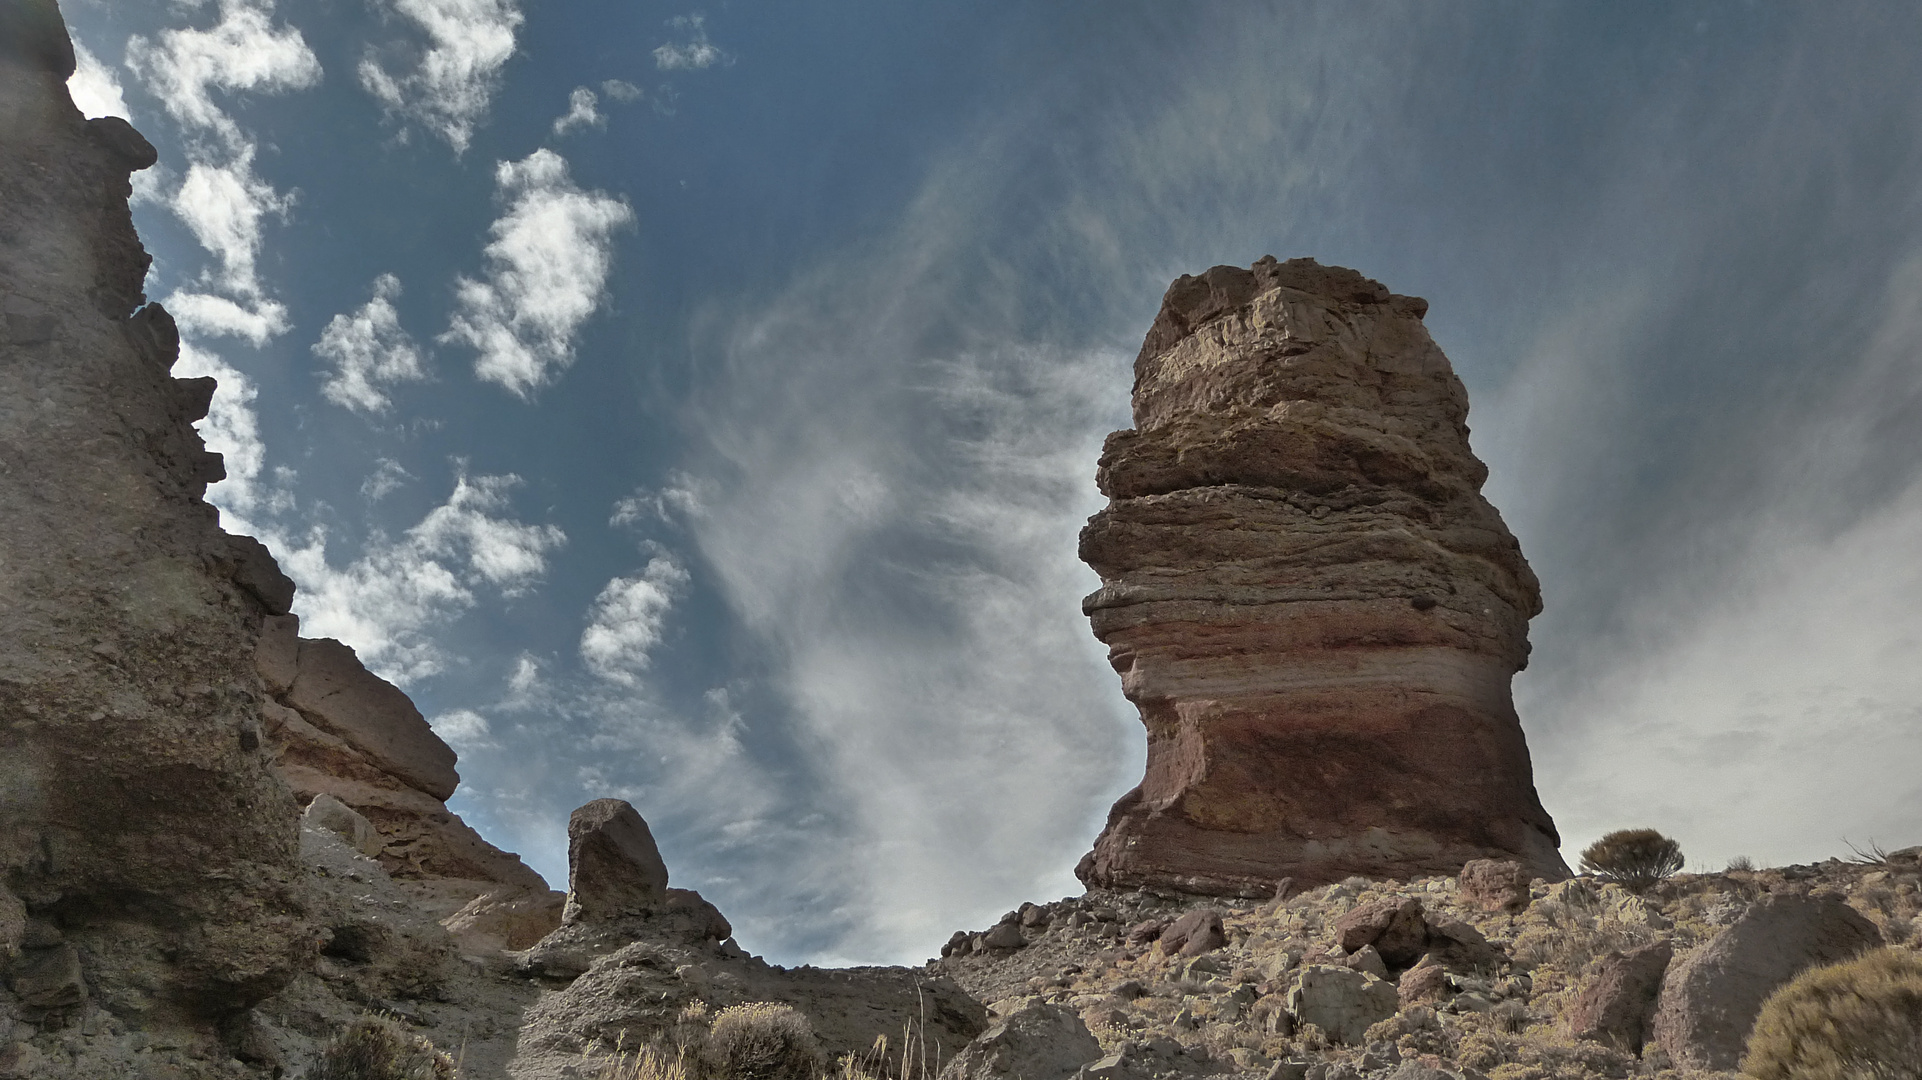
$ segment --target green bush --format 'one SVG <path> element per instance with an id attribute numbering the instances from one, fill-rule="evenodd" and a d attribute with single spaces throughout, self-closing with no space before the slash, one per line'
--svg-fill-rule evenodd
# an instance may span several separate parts
<path id="1" fill-rule="evenodd" d="M 1685 863 L 1679 843 L 1650 828 L 1612 831 L 1583 851 L 1580 862 L 1581 871 L 1622 885 L 1632 890 L 1641 890 L 1678 872 Z"/>
<path id="2" fill-rule="evenodd" d="M 377 1017 L 367 1017 L 356 1021 L 333 1039 L 305 1075 L 305 1080 L 456 1080 L 454 1061 L 425 1038 L 403 1030 L 391 1022 Z"/>
<path id="3" fill-rule="evenodd" d="M 753 1003 L 725 1008 L 716 1015 L 701 1052 L 708 1074 L 726 1080 L 811 1080 L 821 1068 L 821 1053 L 806 1016 L 789 1006 L 771 1003 Z"/>
<path id="4" fill-rule="evenodd" d="M 1922 1076 L 1922 957 L 1902 949 L 1887 948 L 1869 952 L 1851 961 L 1807 971 L 1775 992 L 1764 1005 L 1749 1038 L 1742 1071 L 1759 1080 L 1889 1080 Z"/>

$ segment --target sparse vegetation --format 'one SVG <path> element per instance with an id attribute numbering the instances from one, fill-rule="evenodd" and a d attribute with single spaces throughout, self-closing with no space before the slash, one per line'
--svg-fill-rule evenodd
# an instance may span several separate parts
<path id="1" fill-rule="evenodd" d="M 1580 861 L 1580 871 L 1620 884 L 1629 889 L 1639 891 L 1673 875 L 1683 867 L 1684 859 L 1679 843 L 1652 829 L 1630 829 L 1610 832 L 1583 851 Z"/>
<path id="2" fill-rule="evenodd" d="M 1737 855 L 1728 860 L 1725 868 L 1727 872 L 1752 872 L 1757 868 L 1752 858 L 1746 855 Z"/>
<path id="3" fill-rule="evenodd" d="M 330 1042 L 317 1062 L 308 1069 L 304 1080 L 456 1080 L 454 1060 L 421 1036 L 405 1031 L 392 1021 L 370 1016 L 354 1022 Z"/>
<path id="4" fill-rule="evenodd" d="M 598 1080 L 692 1080 L 685 1054 L 650 1046 L 636 1052 L 624 1052 L 604 1064 L 598 1076 Z"/>
<path id="5" fill-rule="evenodd" d="M 813 1080 L 821 1066 L 821 1053 L 807 1017 L 788 1005 L 762 1002 L 734 1006 L 721 1010 L 715 1017 L 701 1052 L 703 1064 L 712 1075 L 730 1080 Z"/>
<path id="6" fill-rule="evenodd" d="M 1807 971 L 1773 994 L 1762 1009 L 1750 1038 L 1742 1071 L 1759 1080 L 1881 1080 L 1922 1076 L 1922 957 L 1902 949 L 1883 948 L 1847 962 Z"/>

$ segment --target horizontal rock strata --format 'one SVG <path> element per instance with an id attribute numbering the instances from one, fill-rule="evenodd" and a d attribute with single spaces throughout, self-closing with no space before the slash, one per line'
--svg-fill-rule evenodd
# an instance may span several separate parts
<path id="1" fill-rule="evenodd" d="M 1266 895 L 1285 876 L 1301 888 L 1356 875 L 1451 873 L 1476 858 L 1517 858 L 1534 876 L 1565 877 L 1556 833 L 1533 788 L 1530 760 L 1510 695 L 1510 678 L 1527 660 L 1526 621 L 1541 609 L 1537 582 L 1496 510 L 1479 494 L 1487 470 L 1468 448 L 1466 392 L 1421 322 L 1426 301 L 1395 294 L 1352 270 L 1266 258 L 1249 270 L 1222 266 L 1173 284 L 1135 362 L 1134 427 L 1107 438 L 1097 478 L 1110 503 L 1082 530 L 1081 554 L 1104 582 L 1083 604 L 1148 732 L 1144 781 L 1119 801 L 1079 875 L 1093 887 L 1155 886 L 1200 893 Z"/>

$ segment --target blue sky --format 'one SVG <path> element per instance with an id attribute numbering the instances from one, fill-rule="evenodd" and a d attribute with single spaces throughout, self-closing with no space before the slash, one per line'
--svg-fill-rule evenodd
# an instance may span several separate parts
<path id="1" fill-rule="evenodd" d="M 299 583 L 305 633 L 340 637 L 408 691 L 462 756 L 458 811 L 561 882 L 566 812 L 594 796 L 629 797 L 653 825 L 675 878 L 718 902 L 750 949 L 784 961 L 914 960 L 1020 901 L 1063 895 L 1110 802 L 1140 777 L 1141 733 L 1077 608 L 1094 579 L 1073 557 L 1102 435 L 1126 423 L 1130 360 L 1170 278 L 1271 253 L 1351 266 L 1433 304 L 1427 322 L 1471 390 L 1474 443 L 1547 596 L 1517 693 L 1544 797 L 1573 853 L 1608 828 L 1653 825 L 1677 837 L 1698 867 L 1743 854 L 1774 863 L 1922 842 L 1922 430 L 1922 138 L 1913 91 L 1922 27 L 1902 5 L 1574 4 L 521 4 L 516 0 L 243 0 L 130 4 L 69 0 L 83 109 L 126 114 L 162 151 L 139 183 L 135 218 L 156 261 L 147 291 L 180 317 L 190 342 L 180 370 L 223 380 L 205 434 L 231 473 L 212 493 L 230 527 L 260 534 Z"/>

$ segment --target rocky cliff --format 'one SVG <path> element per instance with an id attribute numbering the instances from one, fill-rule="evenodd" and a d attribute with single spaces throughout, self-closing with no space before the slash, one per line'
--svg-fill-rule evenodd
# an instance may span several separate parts
<path id="1" fill-rule="evenodd" d="M 171 318 L 141 295 L 148 261 L 128 217 L 129 173 L 154 163 L 155 150 L 121 119 L 83 120 L 64 90 L 74 54 L 52 3 L 7 3 L 0 12 L 0 592 L 0 953 L 15 998 L 0 1017 L 57 1029 L 95 1007 L 121 1022 L 175 1032 L 181 1044 L 218 1043 L 222 1027 L 286 984 L 314 955 L 297 850 L 296 804 L 274 772 L 261 732 L 262 695 L 252 667 L 255 635 L 264 617 L 286 610 L 293 589 L 257 542 L 223 534 L 201 492 L 223 472 L 191 426 L 207 410 L 213 381 L 170 378 L 178 341 Z"/>
<path id="2" fill-rule="evenodd" d="M 1250 269 L 1222 266 L 1172 284 L 1136 360 L 1132 428 L 1109 436 L 1097 477 L 1110 502 L 1082 531 L 1081 554 L 1104 582 L 1083 604 L 1148 732 L 1146 778 L 1118 802 L 1079 875 L 1092 886 L 1158 886 L 1198 893 L 1268 895 L 1283 877 L 1305 887 L 1359 875 L 1402 878 L 1457 871 L 1472 858 L 1514 857 L 1547 879 L 1566 877 L 1553 824 L 1538 800 L 1509 682 L 1527 660 L 1527 620 L 1541 609 L 1537 582 L 1498 513 L 1479 493 L 1487 471 L 1468 446 L 1466 391 L 1422 324 L 1426 301 L 1397 294 L 1351 270 L 1265 257 Z"/>

